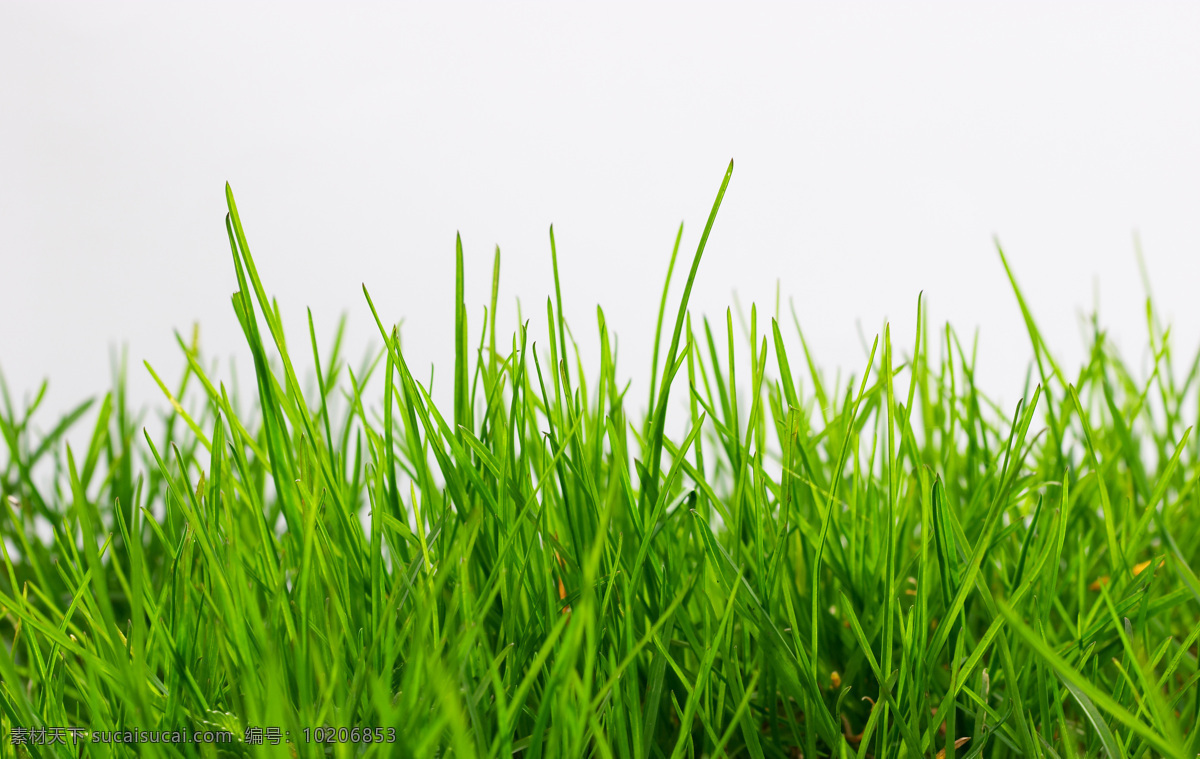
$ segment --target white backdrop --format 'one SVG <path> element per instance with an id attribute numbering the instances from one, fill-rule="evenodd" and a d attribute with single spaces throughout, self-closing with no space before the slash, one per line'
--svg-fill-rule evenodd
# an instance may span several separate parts
<path id="1" fill-rule="evenodd" d="M 1010 4 L 727 6 L 665 5 L 391 5 L 4 3 L 0 3 L 0 365 L 19 398 L 50 376 L 49 407 L 60 410 L 108 386 L 110 347 L 128 344 L 137 397 L 157 399 L 141 358 L 173 378 L 183 366 L 171 332 L 198 321 L 208 353 L 250 363 L 227 298 L 236 286 L 223 225 L 225 180 L 232 183 L 267 290 L 280 298 L 294 344 L 305 345 L 304 306 L 311 306 L 323 337 L 348 309 L 355 361 L 375 332 L 359 288 L 365 281 L 389 321 L 405 318 L 405 345 L 415 367 L 438 363 L 442 394 L 451 375 L 454 234 L 462 230 L 474 335 L 488 291 L 493 245 L 503 248 L 502 319 L 514 326 L 517 297 L 541 336 L 551 282 L 547 226 L 554 222 L 568 316 L 584 347 L 594 346 L 597 302 L 620 337 L 620 370 L 644 388 L 654 314 L 676 225 L 686 221 L 681 267 L 685 270 L 729 158 L 738 163 L 694 291 L 694 311 L 720 319 L 733 294 L 772 311 L 777 279 L 791 297 L 822 366 L 859 372 L 864 361 L 855 321 L 870 335 L 889 317 L 908 351 L 918 290 L 925 290 L 936 321 L 948 319 L 968 336 L 978 326 L 983 386 L 1015 403 L 1030 351 L 991 238 L 998 234 L 1052 344 L 1073 365 L 1082 355 L 1078 316 L 1099 297 L 1103 320 L 1131 357 L 1144 357 L 1143 296 L 1132 239 L 1139 229 L 1155 294 L 1188 358 L 1200 341 L 1200 227 L 1200 6 Z"/>

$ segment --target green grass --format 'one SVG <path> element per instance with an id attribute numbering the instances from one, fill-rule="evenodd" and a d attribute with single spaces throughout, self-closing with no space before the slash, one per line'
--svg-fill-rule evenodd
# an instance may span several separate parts
<path id="1" fill-rule="evenodd" d="M 600 309 L 598 355 L 581 356 L 564 318 L 560 283 L 547 305 L 548 346 L 496 333 L 499 252 L 484 323 L 468 323 L 460 242 L 457 261 L 453 408 L 439 408 L 406 361 L 398 332 L 364 295 L 385 347 L 353 371 L 338 340 L 319 352 L 314 329 L 285 341 L 279 309 L 259 278 L 231 192 L 227 228 L 239 288 L 231 300 L 254 360 L 255 399 L 230 397 L 192 341 L 178 340 L 187 368 L 173 385 L 151 370 L 174 410 L 144 432 L 119 375 L 112 391 L 38 435 L 33 418 L 42 396 L 20 410 L 3 389 L 0 521 L 6 548 L 0 579 L 0 755 L 77 756 L 76 748 L 11 745 L 12 728 L 232 730 L 239 741 L 226 746 L 144 744 L 138 755 L 171 756 L 741 757 L 1195 757 L 1199 749 L 1200 523 L 1200 448 L 1190 432 L 1200 395 L 1199 356 L 1177 366 L 1166 331 L 1147 301 L 1150 373 L 1137 376 L 1094 322 L 1088 361 L 1070 376 L 1045 343 L 1010 271 L 1009 277 L 1032 344 L 1029 379 L 1015 408 L 999 408 L 975 386 L 975 351 L 948 325 L 932 325 L 919 301 L 916 335 L 879 334 L 869 360 L 843 382 L 818 372 L 795 319 L 750 312 L 745 330 L 689 312 L 688 297 L 733 166 L 729 166 L 681 292 L 672 253 L 657 326 L 649 398 L 631 398 Z M 394 728 L 394 744 L 305 742 L 303 730 L 321 725 Z M 288 730 L 293 745 L 257 746 L 239 742 L 248 726 Z M 131 748 L 93 743 L 80 748 L 88 756 L 133 755 Z M 38 539 L 36 523 L 52 526 L 53 539 Z"/>

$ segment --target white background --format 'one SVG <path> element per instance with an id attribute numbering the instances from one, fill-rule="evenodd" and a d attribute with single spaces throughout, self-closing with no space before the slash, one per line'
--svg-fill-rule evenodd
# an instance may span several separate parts
<path id="1" fill-rule="evenodd" d="M 413 371 L 437 363 L 441 398 L 451 382 L 454 235 L 460 229 L 465 243 L 473 337 L 486 299 L 494 244 L 503 248 L 501 321 L 512 329 L 518 296 L 536 337 L 544 334 L 545 299 L 552 291 L 547 227 L 554 222 L 568 318 L 585 349 L 596 345 L 595 306 L 601 304 L 620 339 L 620 369 L 644 399 L 653 319 L 676 226 L 686 222 L 680 270 L 686 269 L 728 160 L 737 166 L 694 290 L 692 311 L 722 320 L 733 295 L 773 312 L 777 279 L 825 370 L 861 371 L 864 358 L 856 321 L 869 338 L 888 317 L 908 352 L 918 291 L 925 290 L 935 321 L 951 320 L 967 340 L 978 326 L 982 383 L 1010 406 L 1017 398 L 1031 351 L 992 241 L 998 235 L 1053 347 L 1072 367 L 1082 358 L 1079 317 L 1099 297 L 1102 318 L 1130 358 L 1145 362 L 1143 294 L 1132 241 L 1139 229 L 1156 298 L 1174 326 L 1182 365 L 1200 341 L 1200 308 L 1194 295 L 1200 267 L 1200 6 L 991 4 L 803 6 L 471 5 L 60 4 L 0 3 L 0 365 L 18 399 L 50 376 L 49 408 L 59 410 L 108 387 L 110 349 L 127 343 L 137 399 L 162 404 L 140 360 L 175 378 L 184 365 L 172 334 L 198 321 L 207 353 L 251 366 L 228 299 L 236 284 L 223 224 L 225 181 L 232 183 L 267 290 L 279 297 L 296 349 L 307 346 L 303 307 L 311 306 L 323 341 L 348 310 L 355 364 L 375 332 L 359 287 L 366 282 L 387 321 L 400 320 Z"/>

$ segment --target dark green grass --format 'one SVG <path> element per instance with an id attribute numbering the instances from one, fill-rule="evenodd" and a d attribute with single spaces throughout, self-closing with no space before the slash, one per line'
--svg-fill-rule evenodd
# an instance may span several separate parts
<path id="1" fill-rule="evenodd" d="M 916 335 L 879 334 L 867 363 L 842 383 L 818 372 L 795 319 L 750 312 L 745 330 L 688 312 L 688 296 L 730 175 L 726 175 L 685 281 L 663 289 L 647 408 L 628 396 L 602 310 L 598 310 L 599 355 L 581 356 L 563 316 L 561 288 L 547 301 L 548 346 L 496 333 L 499 252 L 485 321 L 469 324 L 458 248 L 452 408 L 438 408 L 406 362 L 397 329 L 365 298 L 386 347 L 355 371 L 343 358 L 340 338 L 322 355 L 311 330 L 285 341 L 279 312 L 257 272 L 231 193 L 227 226 L 239 288 L 231 299 L 255 362 L 256 399 L 239 403 L 209 371 L 194 341 L 179 340 L 187 368 L 173 385 L 156 378 L 174 410 L 146 430 L 127 404 L 123 375 L 104 399 L 71 412 L 47 434 L 35 434 L 37 401 L 18 409 L 3 390 L 0 524 L 6 547 L 0 582 L 1 755 L 177 756 L 740 757 L 1195 757 L 1200 746 L 1198 676 L 1200 449 L 1190 435 L 1200 392 L 1196 362 L 1174 365 L 1168 335 L 1147 303 L 1150 373 L 1135 375 L 1094 324 L 1088 361 L 1071 375 L 1054 358 L 1009 273 L 1031 340 L 1030 378 L 1016 408 L 999 408 L 975 387 L 975 349 L 919 311 Z M 234 745 L 13 747 L 12 728 L 231 730 Z M 313 743 L 302 731 L 319 725 L 393 728 L 394 743 Z M 256 746 L 239 741 L 249 726 L 287 730 L 293 744 Z M 63 439 L 95 411 L 90 441 L 72 451 Z M 52 526 L 53 539 L 39 540 L 35 522 Z"/>

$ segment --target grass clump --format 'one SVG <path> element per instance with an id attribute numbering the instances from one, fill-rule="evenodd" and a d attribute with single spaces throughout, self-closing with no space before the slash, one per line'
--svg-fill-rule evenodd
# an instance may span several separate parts
<path id="1" fill-rule="evenodd" d="M 633 414 L 602 310 L 598 310 L 599 356 L 581 356 L 563 317 L 561 287 L 547 303 L 548 350 L 534 350 L 525 327 L 501 342 L 496 329 L 499 252 L 485 322 L 469 330 L 459 243 L 452 408 L 440 408 L 406 362 L 397 327 L 385 322 L 363 289 L 385 347 L 355 373 L 343 358 L 340 336 L 322 357 L 309 314 L 309 336 L 289 343 L 255 266 L 231 192 L 227 227 L 239 289 L 231 299 L 253 357 L 257 399 L 248 411 L 209 372 L 195 342 L 179 339 L 187 367 L 173 387 L 154 375 L 173 408 L 152 435 L 127 406 L 123 375 L 101 401 L 86 450 L 61 442 L 93 406 L 84 403 L 42 436 L 30 421 L 42 396 L 18 411 L 4 390 L 0 427 L 7 448 L 0 474 L 4 566 L 0 576 L 0 719 L 4 756 L 161 756 L 752 757 L 1195 757 L 1200 746 L 1197 641 L 1200 631 L 1199 449 L 1190 434 L 1200 387 L 1197 356 L 1178 379 L 1167 334 L 1147 305 L 1152 370 L 1138 378 L 1094 324 L 1089 360 L 1070 378 L 1055 360 L 1009 273 L 1033 346 L 1029 382 L 1016 409 L 999 409 L 975 385 L 973 357 L 950 326 L 934 329 L 919 303 L 917 334 L 901 342 L 885 327 L 860 374 L 832 384 L 818 371 L 798 329 L 751 312 L 745 330 L 692 317 L 687 300 L 733 166 L 729 166 L 675 309 L 668 297 L 678 238 L 663 292 L 646 415 Z M 17 745 L 16 731 L 57 726 L 101 730 L 229 730 L 233 743 Z M 317 726 L 390 729 L 381 734 L 315 734 Z M 278 728 L 280 743 L 248 741 L 253 728 Z M 315 389 L 303 390 L 300 372 L 315 374 Z"/>

